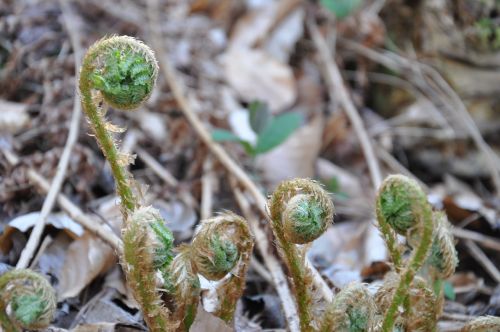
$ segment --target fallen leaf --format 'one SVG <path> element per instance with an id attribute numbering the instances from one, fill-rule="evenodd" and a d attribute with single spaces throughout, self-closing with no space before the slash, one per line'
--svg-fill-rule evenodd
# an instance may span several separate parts
<path id="1" fill-rule="evenodd" d="M 436 207 L 445 209 L 450 218 L 457 220 L 462 220 L 468 218 L 473 212 L 477 213 L 486 219 L 490 225 L 492 229 L 496 229 L 500 228 L 500 213 L 493 208 L 486 205 L 481 197 L 474 193 L 468 185 L 449 174 L 445 174 L 444 184 L 433 187 L 429 196 L 431 201 Z"/>
<path id="2" fill-rule="evenodd" d="M 48 215 L 46 219 L 46 223 L 51 225 L 55 227 L 55 228 L 68 230 L 75 236 L 79 236 L 83 235 L 84 231 L 83 227 L 79 224 L 74 221 L 68 216 L 64 213 L 53 213 Z M 21 232 L 25 232 L 29 229 L 34 226 L 40 216 L 40 212 L 32 212 L 15 218 L 9 222 L 9 226 L 17 229 L 21 231 Z"/>
<path id="3" fill-rule="evenodd" d="M 97 276 L 109 269 L 115 262 L 114 250 L 108 245 L 94 235 L 86 232 L 85 235 L 72 243 L 69 246 L 60 275 L 60 282 L 57 288 L 58 296 L 60 300 L 76 296 Z"/>
<path id="4" fill-rule="evenodd" d="M 198 310 L 194 321 L 189 331 L 192 332 L 232 332 L 235 330 L 229 326 L 221 319 L 217 317 L 212 314 L 205 311 L 202 306 L 198 306 Z"/>
<path id="5" fill-rule="evenodd" d="M 38 268 L 43 274 L 56 276 L 55 277 L 60 280 L 60 275 L 65 259 L 67 253 L 67 249 L 73 240 L 64 232 L 59 232 L 54 239 L 44 251 L 40 257 L 38 263 Z"/>
<path id="6" fill-rule="evenodd" d="M 196 213 L 192 206 L 187 206 L 184 202 L 175 200 L 167 202 L 159 200 L 156 200 L 152 205 L 159 210 L 161 215 L 166 222 L 166 226 L 174 233 L 176 240 L 181 241 L 192 238 L 193 228 L 197 220 Z"/>
<path id="7" fill-rule="evenodd" d="M 267 103 L 273 112 L 279 112 L 289 107 L 293 104 L 297 97 L 296 84 L 292 70 L 288 65 L 277 60 L 265 51 L 252 49 L 231 49 L 225 54 L 224 61 L 224 70 L 225 76 L 229 84 L 237 93 L 242 100 L 249 102 L 256 100 Z"/>
<path id="8" fill-rule="evenodd" d="M 79 324 L 111 324 L 115 325 L 120 324 L 124 324 L 139 327 L 142 323 L 142 319 L 141 314 L 133 315 L 120 306 L 118 301 L 114 301 L 116 297 L 117 293 L 114 289 L 104 289 L 95 295 L 82 309 L 77 317 L 79 317 L 78 321 L 73 322 L 74 325 Z"/>

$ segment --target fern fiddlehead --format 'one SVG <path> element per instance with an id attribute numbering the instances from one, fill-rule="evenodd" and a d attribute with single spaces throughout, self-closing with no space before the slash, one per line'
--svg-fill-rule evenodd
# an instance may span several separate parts
<path id="1" fill-rule="evenodd" d="M 51 285 L 43 276 L 28 269 L 20 269 L 7 272 L 0 277 L 0 325 L 7 331 L 19 331 L 25 329 L 42 329 L 48 327 L 54 316 L 56 307 L 56 300 L 55 293 Z"/>
<path id="2" fill-rule="evenodd" d="M 124 245 L 122 261 L 127 280 L 133 291 L 135 297 L 143 309 L 144 319 L 152 331 L 174 330 L 178 324 L 170 319 L 171 313 L 162 303 L 160 293 L 157 288 L 156 270 L 163 265 L 168 266 L 172 258 L 170 252 L 173 245 L 173 238 L 166 227 L 158 211 L 150 207 L 141 207 L 132 189 L 134 186 L 132 178 L 126 168 L 129 162 L 130 156 L 120 154 L 113 137 L 113 133 L 123 131 L 105 120 L 105 111 L 99 106 L 102 102 L 122 110 L 128 110 L 136 108 L 148 98 L 156 82 L 158 67 L 154 54 L 149 47 L 134 38 L 126 36 L 113 36 L 99 41 L 90 47 L 84 57 L 80 73 L 79 87 L 83 108 L 90 126 L 99 145 L 110 166 L 122 208 L 124 226 L 122 236 Z"/>
<path id="3" fill-rule="evenodd" d="M 278 246 L 291 275 L 297 303 L 301 327 L 302 331 L 309 331 L 314 328 L 312 310 L 313 298 L 311 276 L 309 271 L 305 264 L 305 248 L 296 245 L 312 242 L 321 235 L 333 221 L 334 206 L 327 192 L 317 183 L 308 179 L 295 179 L 288 181 L 282 182 L 273 193 L 268 203 L 270 219 L 273 231 L 278 241 Z"/>
<path id="4" fill-rule="evenodd" d="M 410 309 L 408 296 L 410 287 L 416 273 L 424 263 L 426 259 L 433 240 L 433 219 L 432 210 L 424 192 L 414 180 L 402 175 L 392 175 L 384 180 L 378 193 L 376 204 L 377 217 L 380 229 L 385 239 L 392 257 L 397 272 L 401 270 L 401 278 L 397 287 L 394 292 L 392 300 L 386 311 L 381 331 L 387 332 L 391 331 L 395 323 L 398 309 L 405 301 L 406 312 Z M 396 233 L 406 236 L 417 244 L 408 264 L 403 270 L 400 251 L 396 239 Z"/>
<path id="5" fill-rule="evenodd" d="M 253 237 L 249 230 L 247 223 L 243 218 L 231 212 L 224 212 L 218 216 L 202 221 L 195 233 L 192 243 L 193 261 L 198 272 L 206 278 L 210 280 L 219 280 L 230 273 L 229 278 L 218 287 L 217 291 L 220 302 L 216 315 L 228 322 L 232 321 L 237 300 L 242 296 L 245 283 L 245 277 L 254 244 Z"/>
<path id="6" fill-rule="evenodd" d="M 119 153 L 111 133 L 121 130 L 105 120 L 105 111 L 98 106 L 102 100 L 112 106 L 122 110 L 128 110 L 136 108 L 148 98 L 152 91 L 156 81 L 158 70 L 157 62 L 151 49 L 140 41 L 128 36 L 113 36 L 99 41 L 89 48 L 84 58 L 80 72 L 79 85 L 83 109 L 97 141 L 102 151 L 109 163 L 116 183 L 117 192 L 121 199 L 121 203 L 125 210 L 124 216 L 139 205 L 133 193 L 130 177 L 125 167 L 128 163 L 129 157 Z"/>
<path id="7" fill-rule="evenodd" d="M 376 309 L 376 305 L 373 298 L 364 285 L 357 283 L 352 283 L 347 286 L 338 293 L 331 304 L 327 308 L 320 327 L 320 332 L 328 332 L 332 331 L 343 332 L 361 332 L 374 331 Z"/>

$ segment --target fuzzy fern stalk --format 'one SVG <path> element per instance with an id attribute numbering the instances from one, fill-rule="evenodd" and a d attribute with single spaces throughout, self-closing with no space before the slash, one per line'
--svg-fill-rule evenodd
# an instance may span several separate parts
<path id="1" fill-rule="evenodd" d="M 381 186 L 377 197 L 376 206 L 377 217 L 380 229 L 385 239 L 394 263 L 397 272 L 401 271 L 401 278 L 397 287 L 394 292 L 391 303 L 386 311 L 382 327 L 382 332 L 392 332 L 400 306 L 404 305 L 406 311 L 410 310 L 408 298 L 410 287 L 415 275 L 425 262 L 433 240 L 433 220 L 432 209 L 424 192 L 414 180 L 402 175 L 392 175 L 385 179 Z M 405 267 L 402 266 L 401 253 L 397 243 L 396 233 L 406 236 L 417 244 L 408 263 Z"/>
<path id="2" fill-rule="evenodd" d="M 333 301 L 326 310 L 323 320 L 320 327 L 320 332 L 328 332 L 332 331 L 341 332 L 368 332 L 375 331 L 374 329 L 376 310 L 376 305 L 373 298 L 364 285 L 357 283 L 352 283 L 340 291 L 335 297 Z"/>
<path id="3" fill-rule="evenodd" d="M 297 246 L 312 242 L 322 234 L 333 221 L 334 206 L 327 192 L 317 183 L 308 179 L 296 179 L 283 182 L 276 188 L 268 203 L 271 224 L 278 243 L 279 249 L 290 272 L 296 297 L 301 328 L 302 331 L 310 331 L 316 327 L 312 314 L 313 294 L 312 276 L 305 263 L 306 246 Z"/>
<path id="4" fill-rule="evenodd" d="M 435 227 L 434 236 L 429 256 L 427 260 L 427 264 L 431 269 L 431 273 L 434 280 L 450 278 L 453 275 L 458 264 L 458 259 L 453 237 L 451 230 L 451 225 L 448 220 L 446 214 L 442 211 L 436 211 L 433 215 L 434 223 Z"/>
<path id="5" fill-rule="evenodd" d="M 253 237 L 249 230 L 247 223 L 242 217 L 230 212 L 224 212 L 218 216 L 202 221 L 195 233 L 192 243 L 192 256 L 197 272 L 209 280 L 220 280 L 224 278 L 221 285 L 217 288 L 217 293 L 220 301 L 218 309 L 215 314 L 219 317 L 227 322 L 232 322 L 237 301 L 243 294 L 245 283 L 245 277 L 254 244 Z"/>
<path id="6" fill-rule="evenodd" d="M 192 253 L 190 245 L 182 245 L 174 249 L 177 253 L 172 263 L 166 272 L 165 277 L 165 287 L 174 300 L 172 304 L 175 308 L 173 317 L 175 321 L 181 322 L 178 331 L 188 331 L 194 321 L 199 303 L 201 290 L 200 283 L 195 266 L 192 260 Z"/>
<path id="7" fill-rule="evenodd" d="M 172 260 L 172 249 L 173 237 L 168 229 L 163 225 L 163 221 L 158 211 L 150 207 L 142 207 L 133 212 L 122 234 L 124 246 L 123 261 L 123 267 L 126 274 L 128 283 L 132 290 L 135 298 L 142 308 L 144 319 L 151 331 L 175 331 L 181 322 L 172 319 L 170 310 L 163 303 L 156 274 L 159 267 L 168 266 L 168 262 Z"/>
<path id="8" fill-rule="evenodd" d="M 42 329 L 47 328 L 52 320 L 56 309 L 56 299 L 54 290 L 48 281 L 41 275 L 30 270 L 24 269 L 10 271 L 0 276 L 0 324 L 4 330 L 9 332 L 14 331 Z"/>
<path id="9" fill-rule="evenodd" d="M 462 328 L 461 332 L 487 332 L 500 331 L 500 317 L 490 316 L 481 316 L 469 322 Z"/>
<path id="10" fill-rule="evenodd" d="M 117 192 L 121 200 L 125 215 L 130 211 L 134 210 L 138 205 L 137 200 L 132 191 L 133 187 L 128 173 L 125 167 L 129 162 L 130 156 L 120 154 L 112 136 L 113 132 L 123 131 L 105 120 L 105 111 L 99 105 L 103 101 L 110 106 L 123 110 L 135 109 L 150 96 L 156 81 L 158 69 L 157 62 L 151 49 L 140 41 L 128 36 L 113 36 L 99 41 L 89 48 L 84 58 L 80 73 L 79 86 L 83 109 L 97 141 L 110 165 L 116 184 Z"/>

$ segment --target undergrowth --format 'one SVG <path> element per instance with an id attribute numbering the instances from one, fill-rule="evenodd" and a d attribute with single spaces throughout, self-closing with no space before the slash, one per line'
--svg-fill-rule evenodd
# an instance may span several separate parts
<path id="1" fill-rule="evenodd" d="M 200 300 L 200 276 L 217 282 L 219 305 L 213 313 L 229 324 L 233 323 L 236 304 L 244 292 L 246 274 L 255 241 L 244 218 L 227 211 L 199 223 L 191 243 L 174 248 L 174 237 L 157 209 L 143 204 L 137 191 L 139 187 L 127 169 L 133 156 L 120 153 L 113 133 L 125 131 L 106 120 L 106 107 L 129 110 L 139 107 L 151 94 L 157 77 L 158 67 L 153 53 L 149 47 L 132 37 L 114 36 L 97 41 L 87 52 L 82 65 L 79 83 L 82 105 L 93 134 L 110 166 L 114 177 L 123 219 L 123 253 L 120 258 L 128 283 L 140 307 L 145 321 L 151 331 L 188 331 L 194 320 Z M 313 284 L 311 272 L 306 263 L 306 255 L 309 244 L 322 235 L 333 222 L 335 210 L 330 196 L 320 184 L 308 179 L 294 179 L 281 183 L 268 200 L 269 220 L 279 252 L 287 267 L 298 311 L 301 331 L 347 331 L 351 332 L 374 331 L 434 331 L 443 306 L 443 281 L 454 273 L 458 262 L 449 222 L 443 212 L 433 210 L 423 190 L 414 180 L 402 175 L 390 175 L 381 185 L 375 204 L 379 229 L 388 247 L 393 269 L 386 275 L 382 286 L 374 294 L 362 283 L 352 283 L 340 291 L 330 304 L 321 300 Z M 55 307 L 55 296 L 48 282 L 41 276 L 28 270 L 18 270 L 0 276 L 0 321 L 6 331 L 16 331 L 23 328 L 44 328 L 50 323 Z M 491 331 L 499 326 L 496 318 L 482 317 L 466 325 L 463 331 Z"/>

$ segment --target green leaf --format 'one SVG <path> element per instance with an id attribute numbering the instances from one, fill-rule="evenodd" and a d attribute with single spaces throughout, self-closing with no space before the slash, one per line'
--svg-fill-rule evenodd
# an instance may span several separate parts
<path id="1" fill-rule="evenodd" d="M 268 125 L 272 120 L 272 116 L 267 105 L 259 101 L 253 101 L 249 106 L 249 113 L 250 125 L 254 132 L 258 134 L 262 133 L 262 132 Z"/>
<path id="2" fill-rule="evenodd" d="M 338 19 L 342 19 L 348 16 L 358 7 L 359 7 L 363 0 L 320 0 L 321 4 L 326 8 L 335 14 Z"/>
<path id="3" fill-rule="evenodd" d="M 443 287 L 443 291 L 446 298 L 453 301 L 456 299 L 456 295 L 452 283 L 448 281 L 444 281 Z"/>
<path id="4" fill-rule="evenodd" d="M 257 154 L 254 147 L 248 142 L 243 140 L 240 140 L 240 144 L 242 145 L 245 150 L 246 153 L 251 156 L 255 156 Z"/>
<path id="5" fill-rule="evenodd" d="M 240 142 L 241 140 L 238 136 L 231 132 L 227 130 L 221 129 L 216 129 L 212 131 L 212 139 L 217 142 Z"/>
<path id="6" fill-rule="evenodd" d="M 246 153 L 251 156 L 255 156 L 256 154 L 254 147 L 247 141 L 241 139 L 233 133 L 229 131 L 222 129 L 216 129 L 212 131 L 212 139 L 217 142 L 237 142 L 241 144 L 245 150 Z"/>
<path id="7" fill-rule="evenodd" d="M 259 135 L 255 149 L 255 154 L 264 153 L 271 150 L 286 140 L 290 135 L 294 131 L 299 127 L 302 121 L 302 116 L 298 113 L 288 113 L 280 115 L 274 118 Z"/>

